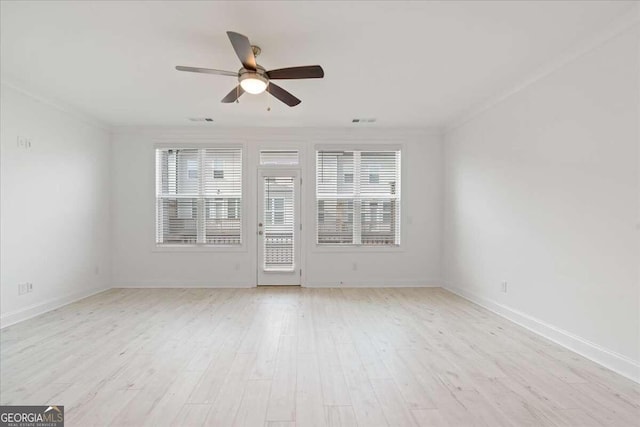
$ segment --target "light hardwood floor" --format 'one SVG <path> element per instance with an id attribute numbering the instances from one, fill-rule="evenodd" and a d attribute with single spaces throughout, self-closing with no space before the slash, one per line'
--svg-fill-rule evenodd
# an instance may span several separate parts
<path id="1" fill-rule="evenodd" d="M 568 426 L 638 426 L 640 415 L 640 386 L 442 289 L 334 289 L 262 288 L 254 289 L 114 289 L 0 331 L 1 356 L 0 399 L 1 404 L 64 404 L 68 426 L 131 425 L 364 426 L 392 425 L 397 426 Z"/>

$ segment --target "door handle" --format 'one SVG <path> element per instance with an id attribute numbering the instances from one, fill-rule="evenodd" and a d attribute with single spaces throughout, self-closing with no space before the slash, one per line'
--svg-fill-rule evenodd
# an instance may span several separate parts
<path id="1" fill-rule="evenodd" d="M 261 230 L 259 231 L 258 232 L 259 235 L 263 235 L 263 231 Z"/>
<path id="2" fill-rule="evenodd" d="M 261 227 L 264 225 L 261 223 L 259 223 L 258 226 Z"/>

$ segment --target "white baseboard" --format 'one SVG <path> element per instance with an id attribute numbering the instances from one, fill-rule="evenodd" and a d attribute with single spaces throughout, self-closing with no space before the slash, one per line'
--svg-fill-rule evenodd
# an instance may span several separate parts
<path id="1" fill-rule="evenodd" d="M 26 307 L 22 309 L 0 314 L 0 329 L 10 326 L 17 323 L 37 316 L 77 301 L 108 290 L 110 288 L 93 288 L 91 289 L 74 293 L 52 299 Z"/>
<path id="2" fill-rule="evenodd" d="M 329 282 L 319 282 L 310 281 L 302 284 L 303 287 L 314 288 L 419 288 L 440 287 L 440 280 L 370 280 L 365 280 L 363 281 L 348 281 L 343 283 Z"/>
<path id="3" fill-rule="evenodd" d="M 176 288 L 189 289 L 205 288 L 214 289 L 249 288 L 255 287 L 255 284 L 248 284 L 244 282 L 240 282 L 236 283 L 232 282 L 216 283 L 213 284 L 209 283 L 199 283 L 201 282 L 193 283 L 186 282 L 178 283 L 168 282 L 164 283 L 160 282 L 161 283 L 153 283 L 147 284 L 143 283 L 125 284 L 120 284 L 112 285 L 114 289 L 120 288 L 127 289 L 172 289 Z"/>
<path id="4" fill-rule="evenodd" d="M 592 342 L 519 311 L 508 307 L 492 300 L 454 286 L 444 286 L 445 289 L 493 312 L 533 332 L 591 360 L 619 374 L 640 384 L 640 364 L 625 356 L 602 347 Z"/>
<path id="5" fill-rule="evenodd" d="M 315 288 L 380 288 L 385 287 L 389 288 L 410 287 L 440 287 L 440 280 L 365 280 L 361 281 L 348 281 L 342 284 L 333 282 L 309 281 L 302 283 L 302 287 Z M 210 283 L 193 282 L 195 283 L 185 282 L 176 283 L 174 282 L 156 282 L 152 283 L 138 283 L 116 284 L 112 288 L 147 288 L 151 289 L 156 288 L 209 288 L 214 289 L 218 288 L 222 289 L 233 288 L 251 288 L 256 287 L 256 283 L 236 282 Z"/>

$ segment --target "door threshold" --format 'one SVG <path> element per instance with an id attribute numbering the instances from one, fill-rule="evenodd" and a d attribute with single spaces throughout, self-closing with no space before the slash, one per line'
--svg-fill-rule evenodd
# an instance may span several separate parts
<path id="1" fill-rule="evenodd" d="M 255 285 L 259 288 L 272 288 L 276 287 L 279 288 L 285 288 L 302 287 L 302 285 L 301 284 L 289 285 L 263 285 L 257 284 L 259 285 Z"/>

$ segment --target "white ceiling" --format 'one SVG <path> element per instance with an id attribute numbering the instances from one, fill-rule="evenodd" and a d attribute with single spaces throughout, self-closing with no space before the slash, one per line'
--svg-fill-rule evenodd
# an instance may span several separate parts
<path id="1" fill-rule="evenodd" d="M 186 125 L 188 117 L 213 117 L 216 126 L 348 126 L 353 117 L 377 118 L 377 126 L 444 126 L 474 106 L 520 82 L 531 71 L 557 59 L 592 34 L 606 27 L 633 6 L 628 2 L 566 1 L 424 2 L 132 2 L 47 2 L 1 2 L 0 71 L 3 80 L 38 94 L 58 100 L 109 125 Z M 222 104 L 218 101 L 236 84 L 234 78 L 174 71 L 175 64 L 235 70 L 241 67 L 224 32 L 228 30 L 239 31 L 264 50 L 257 61 L 267 69 L 299 65 L 321 64 L 326 72 L 324 80 L 279 81 L 282 86 L 304 101 L 292 109 L 266 94 L 242 96 L 239 104 Z"/>

